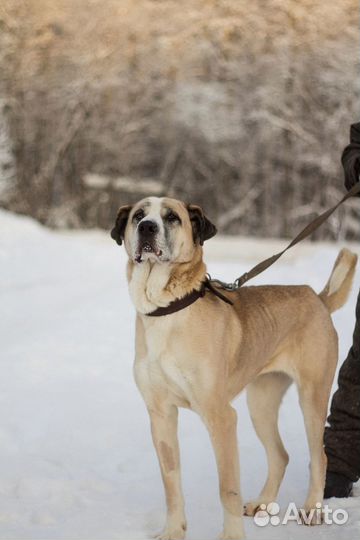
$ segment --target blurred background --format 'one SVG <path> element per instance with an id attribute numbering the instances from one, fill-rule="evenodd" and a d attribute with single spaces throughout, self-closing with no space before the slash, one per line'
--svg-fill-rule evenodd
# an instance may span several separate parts
<path id="1" fill-rule="evenodd" d="M 314 215 L 336 203 L 345 191 L 340 160 L 343 147 L 349 142 L 349 124 L 360 120 L 359 34 L 358 0 L 0 0 L 0 308 L 0 479 L 0 540 L 99 540 L 146 540 L 162 527 L 164 506 L 160 473 L 151 441 L 146 409 L 133 381 L 134 315 L 125 280 L 126 254 L 108 236 L 119 206 L 149 195 L 171 195 L 202 206 L 223 234 L 204 246 L 210 275 L 230 282 L 261 260 L 284 248 L 284 238 L 293 237 Z M 347 244 L 360 255 L 360 201 L 359 197 L 340 208 L 312 237 L 317 243 L 304 242 L 250 284 L 308 284 L 318 291 L 323 288 L 340 247 Z M 180 437 L 184 490 L 189 520 L 189 540 L 216 537 L 222 519 L 215 463 L 207 433 L 196 414 L 180 412 Z M 296 392 L 292 387 L 280 412 L 280 423 L 291 458 L 279 498 L 283 512 L 291 500 L 301 505 L 306 495 L 308 463 L 307 443 Z M 254 499 L 266 474 L 266 457 L 250 423 L 244 395 L 237 401 L 243 501 Z M 332 500 L 331 508 L 347 509 L 350 518 L 346 526 L 307 531 L 308 539 L 347 540 L 360 537 L 359 484 L 354 489 L 355 498 Z M 359 267 L 349 303 L 333 317 L 340 339 L 340 366 L 352 342 L 355 307 L 360 281 Z M 248 539 L 304 540 L 303 528 L 295 525 L 263 529 L 246 519 Z"/>
<path id="2" fill-rule="evenodd" d="M 316 214 L 335 203 L 344 190 L 340 158 L 343 147 L 348 143 L 350 123 L 360 120 L 358 0 L 252 0 L 54 0 L 0 0 L 0 207 L 31 216 L 52 228 L 110 228 L 119 205 L 132 202 L 147 195 L 168 195 L 202 205 L 222 233 L 257 236 L 290 237 Z M 316 239 L 359 240 L 359 206 L 355 200 L 339 210 L 312 238 Z"/>

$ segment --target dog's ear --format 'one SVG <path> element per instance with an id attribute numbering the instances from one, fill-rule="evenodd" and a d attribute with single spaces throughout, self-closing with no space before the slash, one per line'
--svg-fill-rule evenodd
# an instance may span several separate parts
<path id="1" fill-rule="evenodd" d="M 215 225 L 204 215 L 202 208 L 196 205 L 191 205 L 191 204 L 186 206 L 189 214 L 192 227 L 194 244 L 198 242 L 203 246 L 204 241 L 209 239 L 213 237 L 217 232 Z"/>
<path id="2" fill-rule="evenodd" d="M 111 236 L 117 243 L 117 244 L 121 245 L 124 238 L 125 229 L 128 221 L 129 214 L 132 208 L 132 205 L 124 205 L 126 206 L 121 206 L 118 212 L 114 227 L 111 231 Z"/>

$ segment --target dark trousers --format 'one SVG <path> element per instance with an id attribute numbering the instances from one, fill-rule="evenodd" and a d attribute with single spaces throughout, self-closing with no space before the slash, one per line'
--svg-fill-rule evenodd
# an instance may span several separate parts
<path id="1" fill-rule="evenodd" d="M 327 470 L 344 475 L 354 482 L 360 478 L 360 292 L 359 294 L 356 309 L 356 321 L 353 338 L 353 344 L 339 372 L 338 383 L 338 389 L 333 396 L 328 421 L 329 425 L 325 430 L 325 450 L 328 460 Z"/>

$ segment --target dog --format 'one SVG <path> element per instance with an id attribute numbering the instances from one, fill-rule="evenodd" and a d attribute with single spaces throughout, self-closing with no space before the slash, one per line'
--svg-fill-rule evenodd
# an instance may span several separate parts
<path id="1" fill-rule="evenodd" d="M 308 286 L 249 286 L 230 292 L 214 287 L 206 289 L 206 267 L 203 260 L 203 243 L 215 235 L 217 230 L 200 207 L 169 198 L 148 197 L 133 205 L 120 207 L 111 236 L 119 244 L 124 244 L 128 256 L 127 275 L 130 295 L 136 309 L 136 351 L 134 369 L 135 379 L 149 412 L 153 442 L 158 456 L 166 496 L 167 514 L 165 528 L 158 538 L 162 540 L 184 539 L 186 524 L 180 474 L 177 422 L 179 407 L 191 409 L 200 415 L 209 433 L 216 457 L 220 494 L 224 514 L 223 539 L 244 539 L 243 514 L 253 516 L 261 504 L 275 501 L 288 461 L 288 456 L 279 434 L 277 422 L 279 406 L 286 391 L 293 381 L 297 385 L 310 451 L 310 486 L 303 508 L 308 514 L 322 502 L 326 467 L 326 458 L 323 447 L 323 435 L 329 397 L 338 358 L 338 337 L 329 314 L 341 307 L 347 299 L 356 267 L 357 256 L 345 249 L 340 252 L 328 282 L 321 293 L 317 294 Z M 237 415 L 230 402 L 246 387 L 250 414 L 257 434 L 265 448 L 268 464 L 268 477 L 257 499 L 243 506 L 239 485 L 239 464 L 236 429 Z"/>

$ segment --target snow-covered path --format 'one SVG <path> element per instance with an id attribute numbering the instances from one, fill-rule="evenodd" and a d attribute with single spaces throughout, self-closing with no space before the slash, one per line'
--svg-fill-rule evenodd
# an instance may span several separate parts
<path id="1" fill-rule="evenodd" d="M 150 436 L 147 414 L 132 377 L 134 313 L 128 296 L 124 273 L 125 254 L 104 232 L 50 232 L 28 219 L 0 211 L 0 540 L 131 540 L 148 538 L 163 525 L 164 501 L 159 471 Z M 180 440 L 189 540 L 212 540 L 220 532 L 222 518 L 218 494 L 215 462 L 206 431 L 198 417 L 189 411 L 180 411 Z M 291 388 L 284 400 L 280 415 L 280 428 L 291 459 L 279 497 L 282 510 L 290 500 L 300 504 L 305 497 L 308 478 L 308 454 L 302 419 L 295 391 Z M 308 283 L 318 290 L 324 285 L 340 246 L 303 244 L 257 279 L 255 283 Z M 215 276 L 231 280 L 262 258 L 276 251 L 282 242 L 214 238 L 207 247 L 208 269 Z M 250 539 L 357 538 L 360 530 L 359 497 L 329 502 L 332 508 L 346 508 L 349 513 L 348 524 L 307 528 L 297 525 L 257 527 L 249 517 L 245 519 L 247 534 Z M 244 501 L 256 495 L 264 481 L 266 467 L 264 453 L 250 423 L 243 397 L 235 401 L 239 416 L 238 429 L 241 460 L 241 481 Z M 351 341 L 356 295 L 360 282 L 358 271 L 351 300 L 334 318 L 340 337 L 340 352 L 343 360 Z"/>

